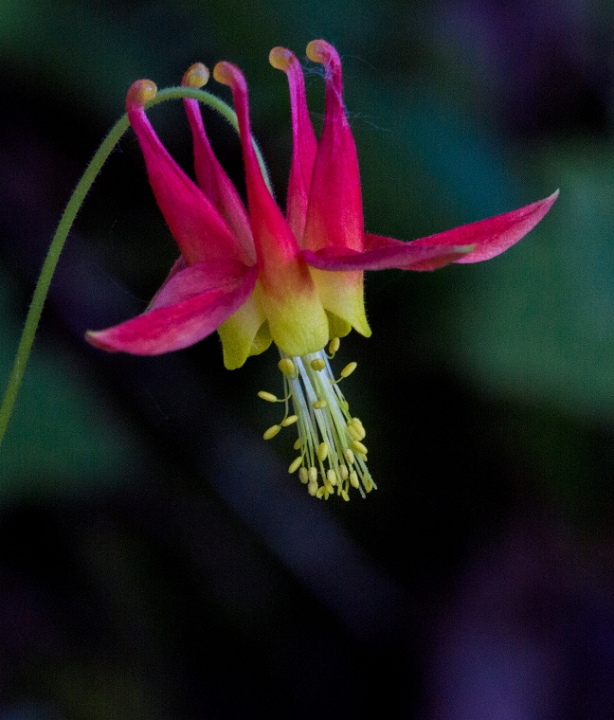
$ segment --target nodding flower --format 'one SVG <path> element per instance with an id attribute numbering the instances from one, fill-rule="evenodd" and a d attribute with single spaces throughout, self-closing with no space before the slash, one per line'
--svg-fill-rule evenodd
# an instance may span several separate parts
<path id="1" fill-rule="evenodd" d="M 502 253 L 528 233 L 546 215 L 558 194 L 507 213 L 410 242 L 365 233 L 357 152 L 343 103 L 341 62 L 337 50 L 324 40 L 313 40 L 307 47 L 307 58 L 324 67 L 325 109 L 322 133 L 317 140 L 308 112 L 302 68 L 295 55 L 279 46 L 270 51 L 270 64 L 286 74 L 290 91 L 293 150 L 285 213 L 275 202 L 252 143 L 246 81 L 240 69 L 228 62 L 219 62 L 212 71 L 215 80 L 231 88 L 237 117 L 246 176 L 247 208 L 211 149 L 196 99 L 183 99 L 193 138 L 196 184 L 184 173 L 158 139 L 143 106 L 158 93 L 155 84 L 147 79 L 134 82 L 126 96 L 127 113 L 145 158 L 148 176 L 158 205 L 178 245 L 181 255 L 143 314 L 108 329 L 88 332 L 87 340 L 101 349 L 153 356 L 191 346 L 217 330 L 222 341 L 224 364 L 229 370 L 241 367 L 250 355 L 262 353 L 274 342 L 281 356 L 278 364 L 285 388 L 282 398 L 262 390 L 262 400 L 284 404 L 283 418 L 263 434 L 267 441 L 292 424 L 297 426 L 296 456 L 288 470 L 298 474 L 311 495 L 324 499 L 335 493 L 347 501 L 351 487 L 363 495 L 376 487 L 368 470 L 364 425 L 352 415 L 338 383 L 353 372 L 357 363 L 346 364 L 336 379 L 330 364 L 342 338 L 353 329 L 367 338 L 371 333 L 364 309 L 363 271 L 397 268 L 425 272 L 448 264 L 481 262 Z M 194 88 L 205 86 L 210 74 L 203 64 L 195 64 L 185 73 L 182 85 Z"/>

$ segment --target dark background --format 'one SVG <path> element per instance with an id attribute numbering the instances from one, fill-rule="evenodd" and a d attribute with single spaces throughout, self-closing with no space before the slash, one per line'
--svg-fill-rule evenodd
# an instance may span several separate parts
<path id="1" fill-rule="evenodd" d="M 190 63 L 231 60 L 243 68 L 250 86 L 253 125 L 282 204 L 292 148 L 285 77 L 266 62 L 270 47 L 286 44 L 303 60 L 307 41 L 321 36 L 336 45 L 344 61 L 346 101 L 360 156 L 367 230 L 408 240 L 527 204 L 561 188 L 561 197 L 545 220 L 510 253 L 480 266 L 453 266 L 432 274 L 390 272 L 368 274 L 366 288 L 372 340 L 353 335 L 342 343 L 339 366 L 356 359 L 359 371 L 343 385 L 367 428 L 371 470 L 380 488 L 365 500 L 318 502 L 286 470 L 292 452 L 282 436 L 267 444 L 260 435 L 278 416 L 255 396 L 260 388 L 279 392 L 274 348 L 233 373 L 224 370 L 216 336 L 185 351 L 153 359 L 103 354 L 83 342 L 83 332 L 123 320 L 142 310 L 175 259 L 176 249 L 152 198 L 134 135 L 127 134 L 103 171 L 78 218 L 58 268 L 18 405 L 0 456 L 0 718 L 4 720 L 121 720 L 261 718 L 359 719 L 374 715 L 425 720 L 605 719 L 614 717 L 614 493 L 614 178 L 612 75 L 614 12 L 610 3 L 513 0 L 200 1 L 0 0 L 0 371 L 7 377 L 38 271 L 64 206 L 91 155 L 122 110 L 126 90 L 135 79 L 148 76 L 162 87 L 177 83 Z M 172 153 L 190 170 L 190 136 L 179 102 L 152 110 L 152 120 Z M 220 157 L 241 188 L 238 139 L 220 120 L 206 114 L 206 124 Z M 321 124 L 324 85 L 316 71 L 306 79 L 314 123 Z M 209 87 L 228 100 L 227 87 Z"/>

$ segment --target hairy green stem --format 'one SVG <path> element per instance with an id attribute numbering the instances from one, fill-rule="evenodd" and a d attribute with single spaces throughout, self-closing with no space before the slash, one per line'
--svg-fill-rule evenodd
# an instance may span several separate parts
<path id="1" fill-rule="evenodd" d="M 34 340 L 35 335 L 53 276 L 68 234 L 89 190 L 106 161 L 129 126 L 127 115 L 123 115 L 111 129 L 92 159 L 76 187 L 64 211 L 46 257 L 35 289 L 0 410 L 0 446 L 3 439 L 14 408 Z M 192 88 L 177 87 L 162 90 L 144 107 L 149 108 L 162 102 L 173 99 L 193 98 L 212 108 L 218 112 L 238 131 L 238 124 L 235 112 L 223 101 L 208 92 Z M 254 145 L 260 166 L 268 187 L 272 191 L 267 171 L 259 149 L 254 140 Z"/>

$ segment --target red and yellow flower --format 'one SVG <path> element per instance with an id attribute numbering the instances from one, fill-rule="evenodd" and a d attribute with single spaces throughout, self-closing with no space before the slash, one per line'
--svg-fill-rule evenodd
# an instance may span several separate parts
<path id="1" fill-rule="evenodd" d="M 190 346 L 217 330 L 221 338 L 225 366 L 231 370 L 242 366 L 248 357 L 265 351 L 273 341 L 281 354 L 279 365 L 285 384 L 283 419 L 265 432 L 265 440 L 274 437 L 284 426 L 298 425 L 297 456 L 290 466 L 313 495 L 326 498 L 334 492 L 347 500 L 350 486 L 367 493 L 375 486 L 368 470 L 364 426 L 350 412 L 328 363 L 351 328 L 368 338 L 371 334 L 364 308 L 363 271 L 387 269 L 432 270 L 453 262 L 470 263 L 491 259 L 518 241 L 544 217 L 558 194 L 513 211 L 409 243 L 365 232 L 357 154 L 343 104 L 341 62 L 335 49 L 323 40 L 313 40 L 307 47 L 308 58 L 324 66 L 326 94 L 323 130 L 317 141 L 308 113 L 302 69 L 295 55 L 280 46 L 270 51 L 270 63 L 287 74 L 290 90 L 293 139 L 293 152 L 285 215 L 275 202 L 258 161 L 251 136 L 247 86 L 242 72 L 230 62 L 219 62 L 212 71 L 215 79 L 231 88 L 238 121 L 246 175 L 247 208 L 212 151 L 196 99 L 183 99 L 193 135 L 196 184 L 183 172 L 160 142 L 143 107 L 158 92 L 153 82 L 139 79 L 129 90 L 126 105 L 129 119 L 141 146 L 154 195 L 182 254 L 144 313 L 109 329 L 87 333 L 88 341 L 102 349 L 152 356 Z M 204 66 L 196 63 L 184 75 L 183 86 L 202 87 L 210 75 Z M 352 362 L 341 371 L 341 378 L 350 374 L 356 366 Z M 261 398 L 276 402 L 278 397 L 262 391 Z"/>

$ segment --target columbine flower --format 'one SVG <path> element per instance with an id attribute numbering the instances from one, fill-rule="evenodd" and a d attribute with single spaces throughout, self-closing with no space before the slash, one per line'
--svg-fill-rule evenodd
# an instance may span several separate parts
<path id="1" fill-rule="evenodd" d="M 282 398 L 264 391 L 258 393 L 263 400 L 284 403 L 284 417 L 263 434 L 269 440 L 284 428 L 297 424 L 296 457 L 290 466 L 313 495 L 326 498 L 335 492 L 347 501 L 350 486 L 366 493 L 376 486 L 368 470 L 364 426 L 352 415 L 338 383 L 356 369 L 356 363 L 347 364 L 336 380 L 329 363 L 339 347 L 340 339 L 353 328 L 366 337 L 371 335 L 363 304 L 363 271 L 384 269 L 433 270 L 452 262 L 469 263 L 490 259 L 513 245 L 544 217 L 558 194 L 508 213 L 408 243 L 364 232 L 360 181 L 356 149 L 343 105 L 341 63 L 335 48 L 319 39 L 306 46 L 309 59 L 324 66 L 326 93 L 323 129 L 318 142 L 308 114 L 302 70 L 294 54 L 281 47 L 271 50 L 270 64 L 286 73 L 290 89 L 293 138 L 293 153 L 285 216 L 276 204 L 258 162 L 251 137 L 246 80 L 239 69 L 226 61 L 216 64 L 213 78 L 231 88 L 238 120 L 245 167 L 249 213 L 211 149 L 196 99 L 183 100 L 193 135 L 196 185 L 178 166 L 160 142 L 145 113 L 144 104 L 156 95 L 156 87 L 150 80 L 135 81 L 127 95 L 127 113 L 144 155 L 150 182 L 158 204 L 182 253 L 144 314 L 108 329 L 87 334 L 88 341 L 103 349 L 150 356 L 190 346 L 217 330 L 222 342 L 225 367 L 232 370 L 243 365 L 249 356 L 264 352 L 273 341 L 279 349 L 284 391 Z M 196 63 L 183 77 L 184 86 L 201 87 L 209 80 L 205 66 Z"/>

